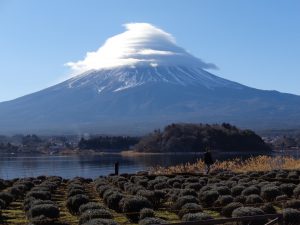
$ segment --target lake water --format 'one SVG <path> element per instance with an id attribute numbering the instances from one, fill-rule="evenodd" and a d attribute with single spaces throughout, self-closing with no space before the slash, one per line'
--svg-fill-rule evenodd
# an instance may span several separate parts
<path id="1" fill-rule="evenodd" d="M 66 178 L 71 178 L 77 176 L 95 178 L 101 175 L 107 175 L 114 172 L 114 164 L 117 160 L 120 165 L 120 173 L 133 173 L 146 170 L 154 166 L 167 166 L 190 162 L 194 162 L 201 158 L 201 154 L 179 154 L 151 155 L 133 156 L 129 157 L 116 154 L 106 154 L 102 155 L 89 155 L 85 156 L 75 155 L 65 156 L 31 155 L 0 155 L 0 178 L 5 179 L 9 179 L 19 177 L 23 177 L 45 175 L 57 175 Z M 234 153 L 220 153 L 212 155 L 214 158 L 220 160 L 239 157 L 246 158 L 252 155 L 259 155 L 259 153 L 246 154 Z M 298 152 L 291 152 L 294 156 L 298 156 Z"/>

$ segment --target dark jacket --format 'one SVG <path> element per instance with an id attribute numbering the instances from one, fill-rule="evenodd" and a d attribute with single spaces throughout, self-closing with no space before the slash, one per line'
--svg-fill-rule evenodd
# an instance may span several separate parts
<path id="1" fill-rule="evenodd" d="M 214 163 L 213 162 L 212 156 L 210 152 L 205 152 L 204 155 L 204 162 L 206 165 L 210 165 Z"/>

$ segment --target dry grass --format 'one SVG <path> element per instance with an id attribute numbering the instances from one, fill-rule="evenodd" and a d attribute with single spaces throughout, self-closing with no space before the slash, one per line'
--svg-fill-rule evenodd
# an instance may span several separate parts
<path id="1" fill-rule="evenodd" d="M 263 171 L 268 171 L 278 169 L 296 170 L 300 169 L 300 159 L 296 159 L 292 157 L 279 157 L 281 156 L 274 157 L 263 155 L 262 156 L 252 157 L 246 160 L 243 160 L 239 158 L 233 159 L 234 160 L 216 161 L 211 167 L 211 171 L 229 170 L 235 172 Z M 166 167 L 156 167 L 151 169 L 149 173 L 156 174 L 167 174 L 190 173 L 202 173 L 205 169 L 205 165 L 202 158 L 195 163 L 190 163 L 182 164 L 174 166 Z"/>

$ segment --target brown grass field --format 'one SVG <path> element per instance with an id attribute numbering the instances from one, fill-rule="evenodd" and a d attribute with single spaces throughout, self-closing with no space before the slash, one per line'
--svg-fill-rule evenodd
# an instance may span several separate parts
<path id="1" fill-rule="evenodd" d="M 300 170 L 300 159 L 296 159 L 292 157 L 282 157 L 280 156 L 274 157 L 262 155 L 263 156 L 251 157 L 249 159 L 243 160 L 239 158 L 233 159 L 234 160 L 216 161 L 211 167 L 211 171 L 230 171 L 238 173 L 260 171 L 268 171 L 281 169 L 288 170 Z M 190 163 L 182 164 L 174 166 L 166 167 L 155 167 L 150 170 L 151 174 L 169 174 L 192 173 L 203 173 L 205 170 L 205 165 L 202 158 L 195 163 Z"/>

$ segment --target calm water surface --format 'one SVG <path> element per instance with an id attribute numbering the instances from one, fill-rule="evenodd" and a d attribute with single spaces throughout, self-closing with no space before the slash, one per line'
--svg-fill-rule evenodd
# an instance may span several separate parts
<path id="1" fill-rule="evenodd" d="M 75 155 L 68 156 L 28 155 L 0 155 L 0 178 L 9 179 L 19 177 L 23 177 L 45 175 L 57 175 L 66 178 L 71 178 L 77 176 L 95 178 L 101 175 L 107 175 L 114 172 L 114 164 L 117 160 L 120 164 L 120 173 L 133 173 L 146 170 L 154 166 L 167 166 L 190 162 L 196 162 L 202 155 L 187 154 L 163 155 L 147 155 L 130 157 L 113 154 L 105 154 L 103 155 L 93 155 L 83 156 Z M 217 154 L 213 154 L 214 158 L 221 160 L 239 157 L 246 158 L 252 156 L 259 155 L 259 153 L 245 154 L 241 155 L 240 153 L 221 153 Z M 292 153 L 297 156 L 297 151 Z"/>

